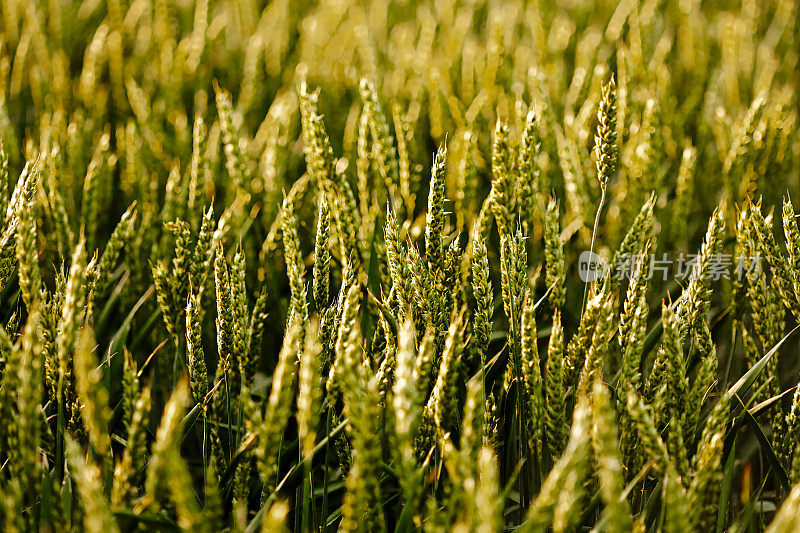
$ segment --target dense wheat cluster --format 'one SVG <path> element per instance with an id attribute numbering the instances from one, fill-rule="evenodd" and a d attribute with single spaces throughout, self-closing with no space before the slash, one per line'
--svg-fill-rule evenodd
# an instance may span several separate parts
<path id="1" fill-rule="evenodd" d="M 0 0 L 0 523 L 3 531 L 150 531 L 571 532 L 800 531 L 800 230 L 792 202 L 800 199 L 799 8 L 795 0 L 601 0 L 272 0 Z"/>

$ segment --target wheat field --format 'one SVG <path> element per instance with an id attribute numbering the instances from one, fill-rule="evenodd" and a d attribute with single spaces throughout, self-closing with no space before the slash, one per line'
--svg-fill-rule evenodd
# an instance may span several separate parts
<path id="1" fill-rule="evenodd" d="M 0 0 L 0 523 L 3 531 L 366 532 L 800 532 L 800 231 L 792 202 L 800 199 L 800 5 L 794 0 L 182 0 Z"/>

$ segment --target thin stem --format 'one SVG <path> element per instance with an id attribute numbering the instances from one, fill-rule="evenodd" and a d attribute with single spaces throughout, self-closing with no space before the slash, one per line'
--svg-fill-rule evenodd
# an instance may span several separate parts
<path id="1" fill-rule="evenodd" d="M 601 190 L 601 196 L 595 218 L 592 235 L 590 246 L 590 251 L 589 260 L 592 261 L 597 228 L 599 223 L 600 214 L 605 202 L 606 190 L 604 186 Z M 581 319 L 585 308 L 589 284 L 592 282 L 586 281 L 584 288 L 583 300 L 581 308 Z"/>
<path id="2" fill-rule="evenodd" d="M 342 432 L 349 421 L 346 417 L 336 427 L 332 429 L 324 439 L 316 445 L 314 449 L 288 472 L 280 481 L 265 500 L 261 508 L 247 526 L 246 533 L 255 533 L 258 529 L 262 522 L 264 513 L 274 501 L 280 491 L 288 480 L 293 477 L 306 461 L 312 460 L 316 453 L 323 449 L 327 449 L 328 443 L 341 432 Z"/>
<path id="3" fill-rule="evenodd" d="M 330 441 L 328 440 L 325 445 L 324 463 L 323 484 L 322 507 L 321 512 L 322 520 L 320 528 L 320 531 L 324 532 L 326 528 L 328 503 L 329 477 L 329 468 Z M 332 409 L 330 405 L 326 411 L 326 435 L 331 435 Z"/>

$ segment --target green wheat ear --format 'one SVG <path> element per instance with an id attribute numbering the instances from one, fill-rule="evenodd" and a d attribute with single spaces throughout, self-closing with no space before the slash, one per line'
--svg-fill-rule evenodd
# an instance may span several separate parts
<path id="1" fill-rule="evenodd" d="M 169 494 L 169 499 L 176 511 L 178 524 L 185 528 L 193 528 L 199 515 L 196 500 L 192 491 L 190 473 L 186 464 L 180 453 L 180 440 L 186 409 L 190 399 L 189 381 L 184 376 L 180 380 L 167 401 L 156 435 L 156 439 L 152 447 L 152 456 L 148 465 L 145 486 L 146 494 L 143 502 L 157 509 L 163 504 L 157 494 L 165 492 Z"/>
<path id="2" fill-rule="evenodd" d="M 292 201 L 288 196 L 284 201 L 282 208 L 282 226 L 285 262 L 289 280 L 291 296 L 290 307 L 290 314 L 296 314 L 301 321 L 307 320 L 308 316 L 307 291 L 303 280 L 305 269 L 297 228 L 298 224 Z"/>
<path id="3" fill-rule="evenodd" d="M 418 383 L 418 372 L 414 365 L 417 356 L 415 342 L 415 333 L 412 322 L 408 320 L 402 324 L 398 333 L 398 347 L 396 357 L 395 379 L 393 389 L 392 407 L 394 411 L 394 447 L 393 452 L 397 457 L 401 471 L 401 484 L 407 485 L 406 490 L 413 491 L 413 471 L 415 467 L 413 441 L 421 416 L 423 398 Z"/>
<path id="4" fill-rule="evenodd" d="M 640 442 L 635 453 L 640 454 L 639 463 L 642 457 L 655 461 L 654 467 L 668 474 L 675 471 L 670 457 L 667 448 L 657 430 L 649 407 L 643 400 L 639 394 L 629 387 L 627 393 L 627 414 L 636 428 Z"/>
<path id="5" fill-rule="evenodd" d="M 208 375 L 202 343 L 202 331 L 203 315 L 198 294 L 190 292 L 186 312 L 186 343 L 190 386 L 196 403 L 204 403 L 209 390 Z"/>
<path id="6" fill-rule="evenodd" d="M 544 382 L 545 388 L 545 438 L 548 449 L 552 458 L 558 457 L 566 444 L 566 435 L 564 431 L 565 421 L 565 406 L 564 402 L 565 386 L 564 350 L 563 329 L 561 323 L 560 313 L 556 311 L 553 320 L 549 342 Z"/>
<path id="7" fill-rule="evenodd" d="M 491 168 L 492 176 L 492 211 L 497 221 L 499 231 L 501 236 L 512 235 L 512 213 L 514 213 L 515 197 L 514 183 L 512 179 L 513 167 L 513 160 L 509 143 L 509 130 L 507 125 L 498 119 L 495 127 L 492 142 Z"/>
<path id="8" fill-rule="evenodd" d="M 263 416 L 259 412 L 255 419 L 250 421 L 248 429 L 256 433 L 258 439 L 258 443 L 254 454 L 256 458 L 260 477 L 265 485 L 265 490 L 272 491 L 275 483 L 274 477 L 279 467 L 277 463 L 278 458 L 277 447 L 283 437 L 284 421 L 289 415 L 294 394 L 294 385 L 297 372 L 298 356 L 302 354 L 302 335 L 303 327 L 297 316 L 289 324 L 286 331 Z"/>
<path id="9" fill-rule="evenodd" d="M 329 304 L 330 266 L 330 250 L 329 246 L 330 232 L 330 210 L 323 191 L 319 192 L 319 204 L 315 239 L 313 276 L 313 295 L 317 310 L 321 312 L 327 308 Z"/>
<path id="10" fill-rule="evenodd" d="M 112 503 L 118 506 L 131 504 L 138 492 L 137 488 L 141 470 L 145 466 L 147 458 L 147 448 L 146 433 L 152 405 L 151 390 L 148 386 L 143 388 L 136 401 L 127 429 L 127 445 L 121 460 L 117 463 L 114 473 L 114 485 L 112 493 Z"/>
<path id="11" fill-rule="evenodd" d="M 249 176 L 246 159 L 240 145 L 240 136 L 238 128 L 234 122 L 234 114 L 231 94 L 227 91 L 218 87 L 215 82 L 216 103 L 219 116 L 222 139 L 226 160 L 226 166 L 228 174 L 234 185 L 241 187 L 245 187 L 245 181 Z"/>
<path id="12" fill-rule="evenodd" d="M 320 404 L 322 395 L 321 364 L 321 353 L 322 347 L 317 336 L 317 322 L 313 320 L 307 332 L 305 345 L 302 351 L 299 365 L 297 407 L 298 435 L 300 439 L 301 449 L 306 458 L 310 457 L 316 441 L 317 427 L 320 416 Z"/>
<path id="13" fill-rule="evenodd" d="M 93 351 L 95 347 L 93 336 L 88 329 L 82 329 L 76 346 L 74 366 L 77 392 L 83 422 L 93 449 L 99 458 L 104 459 L 110 451 L 111 442 L 108 428 L 111 420 L 111 411 L 109 405 L 109 392 L 101 382 L 102 374 L 98 367 Z"/>
<path id="14" fill-rule="evenodd" d="M 564 247 L 560 237 L 559 205 L 555 198 L 551 198 L 547 207 L 544 224 L 545 256 L 546 275 L 545 280 L 549 293 L 548 300 L 554 312 L 563 308 L 565 304 L 565 268 Z"/>
<path id="15" fill-rule="evenodd" d="M 601 189 L 605 190 L 610 179 L 614 174 L 617 168 L 617 93 L 615 81 L 613 75 L 603 87 L 597 114 L 598 121 L 597 132 L 595 136 L 595 146 L 594 150 L 596 161 L 597 176 Z"/>
<path id="16" fill-rule="evenodd" d="M 66 436 L 66 447 L 68 460 L 77 475 L 76 482 L 79 488 L 84 507 L 83 526 L 85 531 L 94 533 L 109 532 L 113 533 L 119 531 L 117 522 L 106 499 L 103 494 L 103 477 L 100 468 L 81 450 L 79 446 L 71 437 Z"/>
<path id="17" fill-rule="evenodd" d="M 31 164 L 27 163 L 12 197 L 12 201 L 14 209 L 13 217 L 17 236 L 16 257 L 18 268 L 18 278 L 23 300 L 28 308 L 33 308 L 41 297 L 43 288 L 38 261 L 37 237 L 38 231 L 35 213 L 36 201 L 35 194 L 39 178 L 39 166 L 38 161 Z"/>
<path id="18" fill-rule="evenodd" d="M 359 85 L 361 97 L 365 105 L 365 113 L 368 118 L 369 127 L 375 145 L 373 149 L 378 155 L 377 159 L 379 172 L 384 181 L 387 193 L 393 193 L 399 184 L 399 167 L 398 156 L 394 138 L 391 133 L 388 119 L 379 100 L 377 93 L 373 85 L 369 80 L 362 78 Z"/>
<path id="19" fill-rule="evenodd" d="M 520 527 L 520 531 L 527 532 L 543 531 L 551 524 L 558 524 L 569 529 L 579 511 L 578 504 L 583 495 L 583 484 L 589 469 L 590 433 L 590 408 L 588 398 L 582 396 L 575 407 L 569 439 L 566 448 L 545 479 L 539 492 L 527 511 L 525 522 Z M 572 496 L 569 500 L 562 498 L 563 488 L 569 488 Z"/>
<path id="20" fill-rule="evenodd" d="M 655 363 L 645 387 L 645 396 L 653 399 L 655 409 L 660 425 L 669 421 L 673 416 L 680 417 L 682 413 L 681 399 L 686 397 L 688 382 L 684 374 L 684 358 L 680 338 L 680 325 L 678 319 L 670 305 L 662 304 L 662 314 L 661 319 L 664 330 L 662 342 L 656 357 Z"/>
<path id="21" fill-rule="evenodd" d="M 540 125 L 534 109 L 530 108 L 527 114 L 519 152 L 517 165 L 519 172 L 517 183 L 517 188 L 519 196 L 519 206 L 520 218 L 526 230 L 532 229 L 536 210 L 538 206 L 538 195 L 541 187 L 540 178 L 541 171 L 537 159 L 541 151 Z"/>
<path id="22" fill-rule="evenodd" d="M 493 299 L 488 252 L 485 238 L 481 236 L 478 225 L 473 230 L 474 238 L 471 252 L 472 260 L 471 270 L 472 278 L 472 290 L 476 305 L 473 318 L 473 330 L 472 345 L 479 356 L 482 367 L 485 360 L 485 356 L 489 343 L 492 327 Z"/>
<path id="23" fill-rule="evenodd" d="M 719 488 L 723 473 L 722 457 L 725 434 L 727 423 L 727 410 L 730 404 L 730 400 L 727 394 L 722 396 L 710 414 L 706 422 L 693 463 L 693 474 L 689 489 L 689 497 L 692 523 L 695 528 L 704 529 L 711 527 L 716 517 L 716 507 L 719 495 Z"/>
<path id="24" fill-rule="evenodd" d="M 447 149 L 443 144 L 436 153 L 431 174 L 430 189 L 428 201 L 428 209 L 426 217 L 425 242 L 425 255 L 430 271 L 436 275 L 441 272 L 444 266 L 443 233 L 445 222 L 445 178 L 444 174 L 446 165 Z"/>
<path id="25" fill-rule="evenodd" d="M 531 449 L 540 454 L 542 450 L 544 411 L 544 400 L 543 381 L 541 373 L 541 366 L 537 343 L 538 338 L 533 297 L 529 289 L 524 298 L 521 321 L 521 370 L 525 393 L 528 400 L 527 412 L 528 420 L 527 424 L 531 442 Z"/>
<path id="26" fill-rule="evenodd" d="M 632 520 L 631 511 L 623 492 L 624 486 L 623 467 L 618 447 L 617 428 L 614 412 L 611 405 L 610 394 L 599 376 L 594 379 L 592 387 L 592 443 L 599 481 L 600 494 L 606 506 L 604 513 L 610 530 L 629 530 L 632 526 Z"/>
<path id="27" fill-rule="evenodd" d="M 108 290 L 112 271 L 116 266 L 123 249 L 133 236 L 137 215 L 134 203 L 125 211 L 110 237 L 99 260 L 89 274 L 90 283 L 88 293 L 87 302 L 88 314 L 92 315 L 91 311 L 98 297 L 102 298 Z"/>

